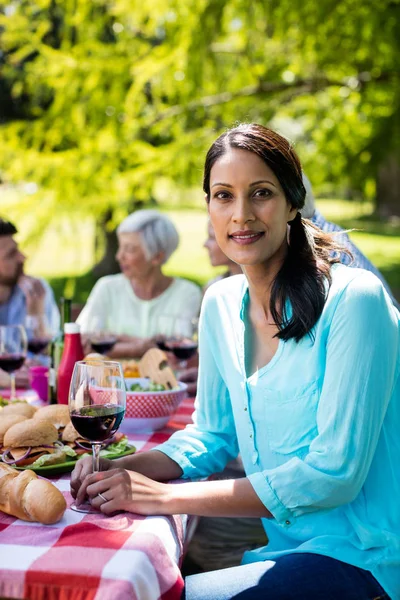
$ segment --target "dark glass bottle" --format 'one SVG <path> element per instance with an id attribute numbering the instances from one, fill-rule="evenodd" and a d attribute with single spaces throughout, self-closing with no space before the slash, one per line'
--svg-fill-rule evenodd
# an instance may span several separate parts
<path id="1" fill-rule="evenodd" d="M 62 297 L 60 300 L 60 313 L 61 317 L 60 330 L 51 342 L 50 357 L 49 382 L 49 403 L 57 403 L 57 374 L 64 346 L 64 324 L 71 321 L 71 309 L 72 301 L 71 299 Z"/>

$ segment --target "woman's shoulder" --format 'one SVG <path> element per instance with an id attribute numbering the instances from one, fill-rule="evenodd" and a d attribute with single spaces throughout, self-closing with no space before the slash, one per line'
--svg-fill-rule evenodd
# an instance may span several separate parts
<path id="1" fill-rule="evenodd" d="M 248 287 L 247 280 L 243 274 L 239 274 L 228 277 L 215 282 L 210 285 L 205 292 L 203 302 L 205 304 L 211 304 L 216 301 L 226 303 L 241 304 L 244 294 Z"/>
<path id="2" fill-rule="evenodd" d="M 347 289 L 353 291 L 355 294 L 360 293 L 372 293 L 384 289 L 380 279 L 370 271 L 360 268 L 351 267 L 340 263 L 335 263 L 331 269 L 332 282 L 331 283 L 330 294 L 335 295 L 340 294 Z"/>
<path id="3" fill-rule="evenodd" d="M 93 288 L 96 292 L 115 291 L 119 291 L 126 286 L 127 278 L 121 273 L 117 273 L 119 274 L 107 275 L 102 277 L 98 279 Z"/>
<path id="4" fill-rule="evenodd" d="M 332 266 L 331 272 L 332 278 L 326 304 L 326 309 L 333 308 L 335 311 L 338 305 L 345 303 L 347 308 L 354 307 L 354 311 L 369 312 L 384 307 L 390 310 L 395 310 L 391 300 L 379 278 L 371 272 L 361 268 L 350 267 L 339 263 Z"/>

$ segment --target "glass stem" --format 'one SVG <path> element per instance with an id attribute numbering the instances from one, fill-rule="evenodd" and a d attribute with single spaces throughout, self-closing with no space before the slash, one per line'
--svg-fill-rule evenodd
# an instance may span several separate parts
<path id="1" fill-rule="evenodd" d="M 13 372 L 11 373 L 10 374 L 10 381 L 11 379 L 10 386 L 10 401 L 13 401 L 17 399 L 16 396 L 15 376 L 15 373 Z"/>
<path id="2" fill-rule="evenodd" d="M 100 470 L 99 463 L 100 455 L 101 443 L 95 442 L 96 443 L 92 443 L 92 457 L 93 471 L 94 473 L 99 471 Z"/>

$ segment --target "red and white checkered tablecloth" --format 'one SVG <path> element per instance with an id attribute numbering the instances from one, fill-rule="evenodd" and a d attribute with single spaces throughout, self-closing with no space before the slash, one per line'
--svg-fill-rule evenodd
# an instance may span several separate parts
<path id="1" fill-rule="evenodd" d="M 109 517 L 74 512 L 68 508 L 60 522 L 50 526 L 25 522 L 0 512 L 0 598 L 12 598 L 38 600 L 174 600 L 180 599 L 183 583 L 179 568 L 189 524 L 187 515 L 145 517 L 130 513 L 124 513 Z M 147 450 L 168 439 L 173 432 L 190 422 L 193 409 L 193 401 L 189 399 L 182 402 L 177 412 L 164 429 L 153 433 L 135 434 L 131 439 L 138 451 Z M 69 491 L 70 474 L 50 479 L 63 493 L 69 506 L 72 501 Z"/>

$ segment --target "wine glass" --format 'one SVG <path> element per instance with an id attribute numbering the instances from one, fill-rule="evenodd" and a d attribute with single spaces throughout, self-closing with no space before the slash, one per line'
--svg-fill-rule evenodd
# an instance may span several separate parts
<path id="1" fill-rule="evenodd" d="M 90 360 L 76 362 L 73 371 L 69 393 L 69 410 L 72 423 L 77 432 L 92 444 L 93 472 L 99 471 L 99 455 L 102 443 L 113 435 L 118 429 L 124 417 L 126 406 L 126 391 L 122 368 L 120 363 L 112 361 Z M 75 511 L 88 513 L 97 511 L 88 503 L 77 506 L 75 502 L 71 507 Z"/>
<path id="2" fill-rule="evenodd" d="M 189 359 L 193 357 L 196 354 L 198 346 L 198 319 L 196 318 L 189 319 L 181 318 L 175 318 L 175 334 L 169 337 L 164 340 L 164 347 L 167 352 L 172 352 L 178 361 L 179 370 L 183 370 L 187 368 Z"/>
<path id="3" fill-rule="evenodd" d="M 88 326 L 88 337 L 93 351 L 101 354 L 105 354 L 113 348 L 117 341 L 117 337 L 108 331 L 106 325 L 105 321 L 100 315 L 93 315 L 89 321 Z"/>
<path id="4" fill-rule="evenodd" d="M 172 315 L 168 314 L 162 314 L 155 317 L 154 330 L 155 334 L 153 338 L 158 348 L 163 351 L 168 351 L 165 343 L 168 338 L 172 338 L 175 331 L 175 327 L 176 317 Z"/>
<path id="5" fill-rule="evenodd" d="M 10 388 L 10 401 L 17 400 L 15 388 L 15 371 L 19 369 L 23 364 L 25 360 L 27 351 L 27 337 L 25 329 L 22 325 L 8 325 L 4 326 L 0 326 L 0 368 L 10 374 L 11 381 Z"/>
<path id="6" fill-rule="evenodd" d="M 52 339 L 53 335 L 47 319 L 46 315 L 27 315 L 25 319 L 25 328 L 28 335 L 28 351 L 35 355 L 43 353 Z"/>

